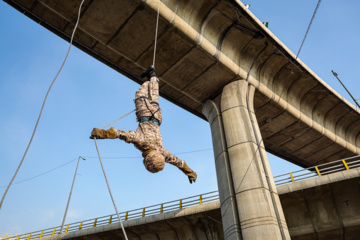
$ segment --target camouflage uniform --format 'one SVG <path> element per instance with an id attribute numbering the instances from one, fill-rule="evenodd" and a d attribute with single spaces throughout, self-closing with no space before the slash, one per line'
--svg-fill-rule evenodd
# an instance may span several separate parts
<path id="1" fill-rule="evenodd" d="M 117 130 L 116 137 L 121 139 L 129 143 L 133 143 L 136 148 L 140 150 L 143 154 L 150 150 L 156 150 L 160 152 L 165 158 L 165 162 L 169 163 L 179 168 L 183 166 L 185 161 L 181 160 L 172 154 L 168 150 L 164 148 L 159 126 L 162 121 L 162 117 L 161 110 L 158 105 L 159 95 L 159 87 L 158 82 L 156 77 L 152 77 L 149 81 L 145 82 L 137 91 L 135 96 L 136 114 L 139 124 L 136 131 L 129 131 L 125 132 L 122 130 Z M 159 121 L 159 125 L 151 122 L 141 122 L 141 117 L 152 117 Z"/>
<path id="2" fill-rule="evenodd" d="M 95 137 L 99 139 L 106 138 L 119 138 L 128 143 L 133 143 L 135 147 L 143 153 L 145 167 L 150 171 L 146 166 L 145 159 L 150 152 L 154 151 L 158 151 L 159 157 L 164 157 L 165 161 L 177 167 L 188 176 L 190 183 L 195 182 L 197 176 L 195 172 L 190 169 L 184 161 L 179 159 L 169 151 L 163 147 L 163 143 L 159 127 L 162 121 L 162 117 L 161 110 L 158 103 L 159 97 L 159 86 L 157 77 L 154 74 L 150 79 L 150 81 L 146 81 L 137 91 L 135 96 L 136 114 L 139 124 L 136 131 L 125 131 L 112 128 L 108 130 L 100 130 L 95 127 L 90 138 L 94 138 Z"/>

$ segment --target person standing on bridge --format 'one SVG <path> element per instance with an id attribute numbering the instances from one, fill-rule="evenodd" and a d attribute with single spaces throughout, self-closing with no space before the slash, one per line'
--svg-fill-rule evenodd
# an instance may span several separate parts
<path id="1" fill-rule="evenodd" d="M 158 103 L 159 97 L 159 80 L 156 76 L 154 67 L 150 66 L 146 71 L 141 74 L 141 77 L 147 77 L 148 81 L 144 82 L 140 88 L 136 92 L 135 96 L 136 114 L 139 124 L 136 131 L 130 131 L 126 132 L 122 130 L 117 130 L 113 127 L 107 130 L 95 128 L 92 131 L 90 138 L 103 139 L 114 139 L 118 138 L 128 143 L 133 143 L 137 149 L 141 151 L 144 158 L 143 162 L 146 169 L 150 172 L 155 173 L 163 170 L 166 162 L 178 167 L 182 172 L 188 176 L 190 183 L 195 182 L 198 174 L 189 168 L 185 161 L 181 160 L 163 147 L 163 143 L 160 131 L 160 126 L 162 122 L 162 117 L 161 110 Z"/>

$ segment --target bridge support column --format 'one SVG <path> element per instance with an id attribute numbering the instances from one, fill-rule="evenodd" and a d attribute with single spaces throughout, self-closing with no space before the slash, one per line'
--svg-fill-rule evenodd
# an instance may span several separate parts
<path id="1" fill-rule="evenodd" d="M 221 94 L 212 101 L 207 101 L 203 109 L 203 113 L 207 118 L 211 126 L 219 191 L 223 226 L 225 239 L 261 240 L 266 239 L 290 239 L 283 212 L 272 175 L 253 108 L 253 100 L 255 88 L 243 79 L 226 85 Z"/>

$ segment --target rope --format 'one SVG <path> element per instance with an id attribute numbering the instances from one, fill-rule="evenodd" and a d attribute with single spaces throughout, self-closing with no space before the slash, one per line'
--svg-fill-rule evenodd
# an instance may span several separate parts
<path id="1" fill-rule="evenodd" d="M 254 131 L 255 135 L 255 139 L 257 144 L 257 148 L 253 156 L 252 160 L 251 160 L 243 177 L 240 182 L 239 186 L 236 188 L 239 189 L 248 172 L 249 169 L 255 158 L 256 153 L 259 151 L 260 158 L 263 166 L 263 170 L 265 171 L 267 183 L 268 186 L 270 191 L 271 198 L 275 212 L 276 217 L 279 227 L 282 238 L 283 239 L 285 239 L 284 231 L 283 230 L 281 226 L 282 226 L 281 219 L 279 221 L 279 213 L 275 203 L 273 195 L 271 194 L 273 191 L 271 187 L 271 183 L 269 183 L 268 174 L 264 165 L 264 160 L 262 154 L 260 150 L 260 146 L 263 141 L 263 139 L 259 140 L 255 132 L 254 123 L 250 110 L 249 105 L 249 96 L 248 89 L 246 94 L 248 113 L 251 121 L 252 127 L 253 132 Z M 301 45 L 297 54 L 296 59 L 297 59 L 299 55 L 306 38 L 316 14 L 321 1 L 322 0 L 319 0 L 307 30 Z M 293 72 L 293 70 L 291 70 L 288 76 L 286 83 L 287 83 L 290 77 Z M 279 102 L 285 88 L 285 85 L 281 92 L 279 99 Z M 239 22 L 240 22 L 239 17 L 236 10 L 235 11 Z M 251 66 L 249 71 L 248 73 L 248 77 L 249 77 L 252 66 Z M 291 60 L 290 62 L 296 66 Z M 245 80 L 248 81 L 248 78 Z M 252 25 L 249 21 L 248 22 Z"/>
<path id="2" fill-rule="evenodd" d="M 296 57 L 295 60 L 297 59 L 300 53 L 304 43 L 309 31 L 316 14 L 320 4 L 321 0 L 319 0 L 314 12 L 303 40 Z M 281 54 L 285 57 L 296 67 L 300 70 L 301 70 L 293 61 L 286 56 L 277 48 Z M 234 8 L 235 13 L 237 17 L 238 22 L 240 22 L 240 19 L 237 11 Z M 293 70 L 291 70 L 287 78 L 286 82 L 288 82 L 289 79 L 293 72 Z M 285 88 L 285 85 L 281 92 L 279 96 L 279 102 Z M 245 18 L 249 24 L 255 27 L 247 18 Z M 265 35 L 261 32 L 259 33 L 265 37 Z"/>
<path id="3" fill-rule="evenodd" d="M 47 171 L 34 176 L 17 182 L 16 182 L 11 185 L 14 185 L 24 182 L 28 181 L 41 176 L 58 169 L 68 164 L 69 164 L 74 161 L 78 159 L 76 158 L 72 159 L 72 160 L 65 163 Z M 2 185 L 4 186 L 0 186 L 0 188 L 3 188 L 7 186 L 8 185 Z"/>
<path id="4" fill-rule="evenodd" d="M 301 45 L 296 56 L 295 60 L 297 60 L 299 55 L 301 51 L 308 34 L 311 26 L 316 14 L 318 9 L 321 2 L 321 0 L 319 0 L 312 17 L 307 29 L 307 30 L 304 37 Z M 285 89 L 285 87 L 286 89 L 291 75 L 293 74 L 293 70 L 291 70 L 287 78 L 286 82 L 286 86 L 284 86 L 279 96 L 279 98 L 278 102 L 279 102 Z M 294 65 L 296 66 L 295 63 Z"/>
<path id="5" fill-rule="evenodd" d="M 118 211 L 112 194 L 108 181 L 103 165 L 100 154 L 97 143 L 96 138 L 94 138 L 94 140 L 98 155 L 102 169 L 107 185 L 109 192 L 110 195 L 116 212 L 117 216 L 118 216 L 121 227 L 126 240 L 128 240 L 123 224 Z"/>
<path id="6" fill-rule="evenodd" d="M 69 47 L 65 58 L 60 68 L 52 82 L 47 92 L 45 97 L 36 123 L 31 137 L 27 147 L 20 163 L 6 190 L 4 194 L 0 203 L 0 211 L 7 193 L 19 170 L 25 158 L 34 136 L 44 108 L 48 95 L 52 87 L 60 73 L 66 61 L 72 46 L 72 41 L 80 19 L 80 13 L 84 0 L 82 0 L 82 1 L 79 8 L 77 20 L 73 31 L 72 34 Z"/>
<path id="7" fill-rule="evenodd" d="M 128 240 L 124 227 L 114 200 L 110 187 L 106 174 L 102 161 L 100 153 L 98 147 L 96 139 L 96 137 L 94 137 L 94 140 L 99 159 L 102 169 L 105 179 L 108 189 L 109 193 L 111 198 L 117 215 L 122 229 L 122 231 L 126 240 Z M 114 123 L 128 115 L 135 111 L 136 110 L 133 110 L 128 113 L 124 115 L 110 123 L 106 125 L 99 129 L 102 129 Z"/>
<path id="8" fill-rule="evenodd" d="M 283 240 L 286 239 L 284 231 L 282 227 L 282 225 L 280 217 L 278 208 L 276 204 L 276 200 L 274 198 L 273 191 L 267 170 L 265 164 L 265 160 L 260 149 L 263 140 L 261 137 L 261 141 L 259 141 L 255 128 L 255 123 L 252 117 L 250 106 L 249 94 L 249 90 L 247 87 L 246 95 L 246 99 L 247 109 L 249 117 L 251 124 L 251 128 L 254 134 L 257 147 L 252 159 L 249 164 L 247 169 L 237 189 L 239 189 L 251 165 L 256 158 L 256 153 L 259 152 L 260 159 L 262 166 L 262 170 L 264 171 L 267 185 L 270 192 L 270 196 L 273 207 L 281 236 Z M 265 45 L 265 46 L 256 57 L 253 62 L 248 72 L 248 76 L 246 80 L 248 83 L 248 79 L 255 62 L 262 52 L 266 49 L 267 45 Z"/>
<path id="9" fill-rule="evenodd" d="M 77 158 L 75 158 L 71 160 L 54 168 L 48 170 L 44 172 L 39 174 L 20 181 L 16 182 L 11 185 L 14 185 L 19 184 L 39 177 L 56 170 L 65 166 L 77 160 Z M 209 149 L 203 149 L 191 151 L 184 152 L 180 152 L 174 153 L 174 155 L 178 155 L 194 153 L 207 151 L 214 150 L 211 148 L 207 148 Z M 103 157 L 101 158 L 112 159 L 139 159 L 139 156 L 122 156 L 118 157 Z M 85 156 L 85 158 L 99 158 L 96 156 Z M 2 185 L 1 187 L 0 185 L 0 189 L 3 188 L 7 187 L 7 185 Z"/>
<path id="10" fill-rule="evenodd" d="M 311 26 L 316 14 L 318 9 L 321 2 L 321 0 L 319 0 L 314 12 L 308 27 L 305 35 L 301 45 L 297 54 L 296 59 L 297 59 L 299 55 L 304 43 L 309 31 Z"/>
<path id="11" fill-rule="evenodd" d="M 267 170 L 265 164 L 265 160 L 260 149 L 262 141 L 263 143 L 263 138 L 259 141 L 255 128 L 255 123 L 252 117 L 250 106 L 249 94 L 249 90 L 247 87 L 246 95 L 246 99 L 247 109 L 249 117 L 251 124 L 251 128 L 254 134 L 257 147 L 249 164 L 244 175 L 243 176 L 239 184 L 236 189 L 239 190 L 239 189 L 245 178 L 253 162 L 256 158 L 257 151 L 258 153 L 259 151 L 259 155 L 262 166 L 262 170 L 264 171 L 267 185 L 270 193 L 270 196 L 273 207 L 281 236 L 282 239 L 286 239 L 284 231 L 282 227 L 282 225 L 278 209 L 276 202 L 274 198 L 273 191 Z M 267 47 L 269 45 L 265 44 L 264 48 L 258 53 L 249 69 L 246 81 L 248 84 L 250 73 L 257 59 L 261 54 Z M 239 22 L 240 22 L 239 17 L 236 11 L 235 12 L 236 14 Z"/>
<path id="12" fill-rule="evenodd" d="M 62 234 L 63 228 L 65 223 L 66 217 L 68 210 L 68 209 L 70 202 L 73 189 L 76 177 L 79 164 L 80 160 L 81 159 L 85 160 L 85 158 L 82 158 L 80 155 L 78 158 L 77 164 L 74 175 L 72 184 L 71 189 L 69 195 L 68 201 L 66 207 L 63 219 L 60 231 L 59 235 L 60 234 Z"/>
<path id="13" fill-rule="evenodd" d="M 157 18 L 156 23 L 155 39 L 154 44 L 153 64 L 152 64 L 155 68 L 155 60 L 156 52 L 157 40 L 158 30 L 159 14 L 160 4 L 160 0 L 158 2 Z"/>
<path id="14" fill-rule="evenodd" d="M 130 114 L 135 111 L 137 110 L 135 109 L 126 114 L 117 119 L 110 123 L 106 125 L 99 129 L 103 129 L 108 126 L 118 121 L 124 117 Z"/>
<path id="15" fill-rule="evenodd" d="M 286 239 L 284 231 L 279 212 L 278 206 L 276 202 L 276 199 L 274 199 L 274 191 L 272 188 L 271 179 L 269 178 L 269 174 L 266 167 L 265 163 L 266 159 L 264 159 L 264 157 L 260 149 L 261 145 L 261 143 L 263 140 L 261 136 L 261 141 L 259 141 L 257 133 L 255 129 L 255 124 L 256 124 L 253 119 L 250 108 L 249 95 L 249 89 L 247 89 L 246 96 L 247 107 L 248 113 L 252 127 L 253 132 L 257 146 L 256 153 L 258 150 L 263 170 L 264 171 L 266 180 L 267 186 L 270 192 L 270 196 L 273 206 L 275 213 L 276 218 L 281 235 L 282 239 Z M 256 159 L 255 154 L 253 160 Z"/>

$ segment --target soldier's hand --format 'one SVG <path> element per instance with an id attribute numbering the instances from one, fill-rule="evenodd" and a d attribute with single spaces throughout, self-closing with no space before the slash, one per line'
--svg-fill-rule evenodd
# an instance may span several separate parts
<path id="1" fill-rule="evenodd" d="M 187 175 L 190 183 L 194 182 L 194 184 L 197 178 L 197 176 L 196 172 L 195 172 L 189 168 L 190 167 L 186 164 L 187 163 L 183 161 L 183 166 L 179 168 L 181 171 Z"/>
<path id="2" fill-rule="evenodd" d="M 187 174 L 188 176 L 188 178 L 191 185 L 193 180 L 194 184 L 197 178 L 197 176 L 196 172 L 194 172 Z"/>
<path id="3" fill-rule="evenodd" d="M 101 129 L 95 128 L 94 128 L 91 133 L 90 139 L 95 139 L 93 138 L 100 139 L 104 139 L 106 136 L 106 131 Z"/>

